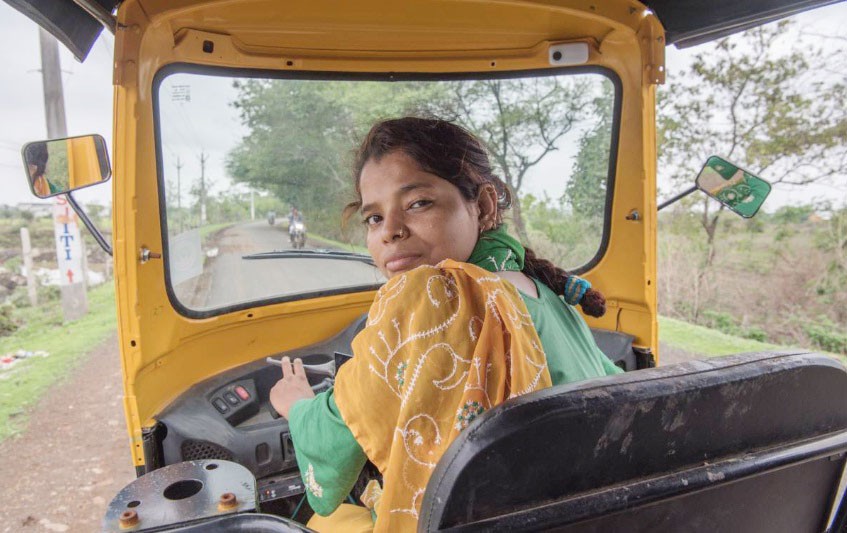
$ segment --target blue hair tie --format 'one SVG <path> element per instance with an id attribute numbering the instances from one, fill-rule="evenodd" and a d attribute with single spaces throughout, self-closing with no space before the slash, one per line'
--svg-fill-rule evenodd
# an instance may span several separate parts
<path id="1" fill-rule="evenodd" d="M 571 275 L 566 278 L 564 292 L 563 296 L 566 303 L 572 306 L 578 305 L 587 291 L 591 288 L 591 284 L 588 281 L 573 275 Z"/>

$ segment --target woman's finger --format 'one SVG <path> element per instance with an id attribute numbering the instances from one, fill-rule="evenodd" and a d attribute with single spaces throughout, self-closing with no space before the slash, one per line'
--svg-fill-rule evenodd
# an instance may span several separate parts
<path id="1" fill-rule="evenodd" d="M 305 372 L 304 367 L 302 360 L 303 359 L 298 358 L 294 360 L 293 367 L 294 375 L 299 376 L 305 376 Z"/>
<path id="2" fill-rule="evenodd" d="M 288 356 L 284 356 L 281 360 L 281 365 L 283 378 L 288 378 L 294 375 L 290 358 Z"/>

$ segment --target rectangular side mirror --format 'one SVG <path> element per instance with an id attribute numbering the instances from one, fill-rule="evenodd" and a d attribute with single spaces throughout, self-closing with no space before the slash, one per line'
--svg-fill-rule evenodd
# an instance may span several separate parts
<path id="1" fill-rule="evenodd" d="M 40 198 L 47 198 L 83 188 L 106 181 L 112 176 L 105 140 L 101 135 L 87 135 L 62 139 L 32 142 L 24 146 L 22 153 L 29 184 L 34 195 Z"/>
<path id="2" fill-rule="evenodd" d="M 748 172 L 717 156 L 710 156 L 696 179 L 696 186 L 705 193 L 720 202 L 732 211 L 745 218 L 752 218 L 758 211 L 771 191 L 770 183 Z"/>

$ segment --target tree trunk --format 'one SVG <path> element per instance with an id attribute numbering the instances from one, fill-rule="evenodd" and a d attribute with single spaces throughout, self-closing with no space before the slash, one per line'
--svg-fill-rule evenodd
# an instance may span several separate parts
<path id="1" fill-rule="evenodd" d="M 723 209 L 723 204 L 711 218 L 709 218 L 709 198 L 704 198 L 704 208 L 701 223 L 707 235 L 707 248 L 705 260 L 697 275 L 695 286 L 696 297 L 693 308 L 695 324 L 699 318 L 701 309 L 700 304 L 704 299 L 701 293 L 705 290 L 706 278 L 711 272 L 716 255 L 716 249 L 715 238 L 719 220 Z"/>
<path id="2" fill-rule="evenodd" d="M 515 229 L 521 242 L 526 246 L 530 246 L 530 243 L 523 218 L 520 199 L 518 195 L 514 193 L 512 201 L 512 212 Z"/>
<path id="3" fill-rule="evenodd" d="M 705 199 L 706 204 L 701 222 L 707 234 L 707 255 L 702 275 L 705 275 L 713 265 L 716 253 L 715 241 L 715 237 L 718 224 L 723 208 L 723 204 L 709 221 L 708 199 Z"/>

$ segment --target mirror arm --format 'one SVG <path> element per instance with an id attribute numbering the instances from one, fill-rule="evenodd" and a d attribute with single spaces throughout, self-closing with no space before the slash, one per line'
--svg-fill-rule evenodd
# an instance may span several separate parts
<path id="1" fill-rule="evenodd" d="M 101 233 L 89 218 L 85 212 L 73 197 L 71 192 L 67 192 L 65 195 L 67 198 L 70 205 L 92 235 L 98 244 L 109 256 L 113 256 L 112 248 Z"/>
<path id="2" fill-rule="evenodd" d="M 695 185 L 664 202 L 660 204 L 657 208 L 657 212 L 670 205 L 676 202 L 694 192 L 699 188 Z"/>

